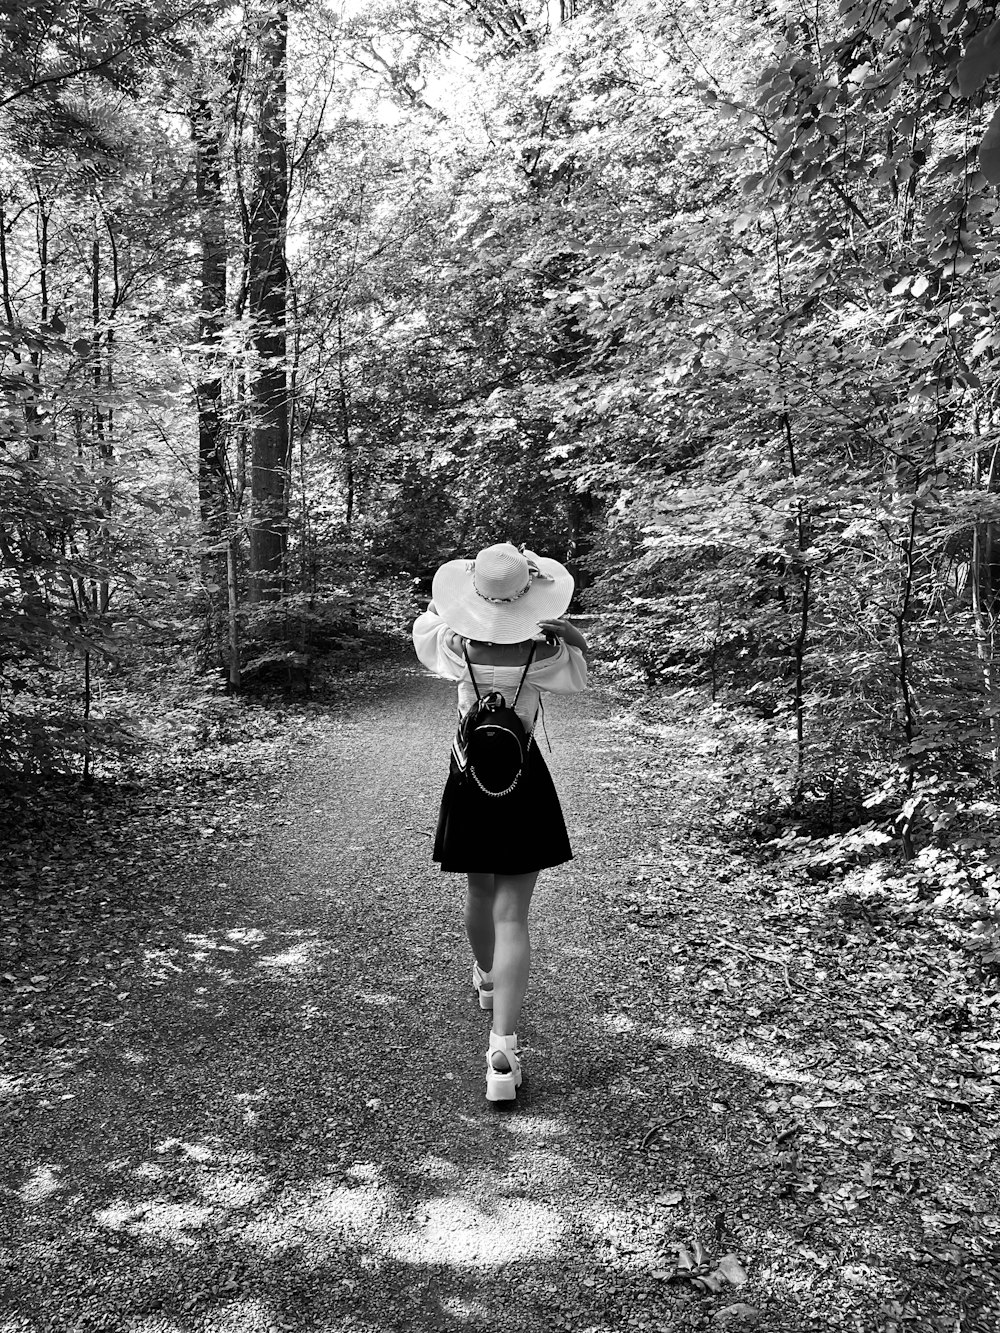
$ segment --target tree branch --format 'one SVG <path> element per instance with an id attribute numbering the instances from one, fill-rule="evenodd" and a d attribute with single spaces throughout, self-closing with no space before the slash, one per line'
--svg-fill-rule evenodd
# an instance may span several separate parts
<path id="1" fill-rule="evenodd" d="M 32 79 L 30 83 L 16 90 L 0 100 L 0 110 L 48 85 L 68 81 L 87 74 L 96 73 L 105 70 L 123 56 L 143 47 L 149 39 L 143 36 L 120 47 L 103 58 L 88 64 L 81 64 L 71 69 Z M 178 15 L 162 28 L 156 31 L 155 36 L 161 37 L 198 12 L 196 8 Z"/>

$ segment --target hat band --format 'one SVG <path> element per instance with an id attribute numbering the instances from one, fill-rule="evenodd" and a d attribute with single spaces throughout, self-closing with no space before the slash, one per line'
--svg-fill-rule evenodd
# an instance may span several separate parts
<path id="1" fill-rule="evenodd" d="M 512 603 L 518 600 L 528 592 L 531 586 L 532 580 L 530 573 L 527 584 L 517 593 L 510 597 L 501 598 L 491 597 L 481 592 L 476 585 L 474 572 L 473 574 L 472 583 L 477 596 L 489 603 L 499 605 Z"/>

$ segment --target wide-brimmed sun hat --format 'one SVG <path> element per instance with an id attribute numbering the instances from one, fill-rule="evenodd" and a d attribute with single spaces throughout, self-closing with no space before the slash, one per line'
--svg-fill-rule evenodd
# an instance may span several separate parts
<path id="1" fill-rule="evenodd" d="M 568 608 L 574 589 L 574 578 L 560 562 L 519 549 L 510 543 L 501 543 L 482 549 L 473 560 L 452 560 L 441 566 L 434 576 L 432 590 L 435 606 L 450 628 L 465 638 L 494 643 L 518 643 L 537 634 L 539 621 L 561 617 Z"/>

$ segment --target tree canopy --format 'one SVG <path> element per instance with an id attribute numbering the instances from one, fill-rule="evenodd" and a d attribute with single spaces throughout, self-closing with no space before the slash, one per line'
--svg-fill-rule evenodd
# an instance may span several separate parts
<path id="1" fill-rule="evenodd" d="M 0 703 L 5 767 L 80 766 L 132 724 L 99 683 L 193 668 L 236 691 L 304 670 L 313 651 L 407 622 L 439 561 L 509 537 L 568 561 L 579 583 L 578 609 L 598 614 L 606 658 L 645 684 L 710 687 L 758 710 L 792 746 L 779 780 L 788 797 L 847 789 L 893 811 L 905 849 L 916 818 L 935 828 L 995 782 L 1000 750 L 996 441 L 998 94 L 1000 30 L 992 5 L 875 0 L 803 9 L 682 3 L 662 12 L 631 0 L 522 6 L 502 0 L 147 6 L 102 2 L 8 7 L 0 47 L 0 259 L 4 409 L 0 489 Z"/>

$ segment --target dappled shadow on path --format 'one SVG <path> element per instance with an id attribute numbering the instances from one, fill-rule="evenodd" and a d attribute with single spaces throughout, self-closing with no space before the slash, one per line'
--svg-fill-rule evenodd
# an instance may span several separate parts
<path id="1" fill-rule="evenodd" d="M 23 1089 L 19 1161 L 8 1160 L 3 1185 L 22 1210 L 22 1240 L 3 1298 L 9 1309 L 33 1313 L 30 1327 L 211 1328 L 613 1328 L 671 1310 L 677 1328 L 699 1323 L 697 1300 L 665 1286 L 673 1208 L 656 1200 L 678 1152 L 707 1179 L 716 1174 L 720 1145 L 695 1130 L 706 1090 L 720 1086 L 720 1065 L 691 1046 L 662 1039 L 647 1075 L 652 1033 L 607 1026 L 603 1040 L 582 1051 L 560 1015 L 525 1030 L 526 1081 L 516 1107 L 497 1110 L 484 1104 L 480 1066 L 485 1020 L 449 965 L 431 959 L 419 943 L 381 947 L 344 927 L 333 934 L 251 925 L 184 936 L 173 953 L 149 961 L 154 980 L 168 962 L 176 969 L 173 989 L 149 992 L 128 1027 L 89 1057 Z M 417 992 L 440 1017 L 430 1046 L 423 1007 L 412 1004 Z M 643 1139 L 666 1110 L 681 1118 L 643 1147 Z M 43 1090 L 47 1106 L 27 1106 Z"/>
<path id="2" fill-rule="evenodd" d="M 756 1305 L 762 1331 L 938 1329 L 953 1309 L 990 1311 L 996 1293 L 975 1265 L 944 1267 L 964 1285 L 906 1320 L 914 1265 L 946 1264 L 915 1249 L 920 1207 L 890 1174 L 897 1113 L 864 1123 L 849 1144 L 828 1106 L 865 1098 L 868 1088 L 834 1090 L 813 1045 L 792 1034 L 782 978 L 728 973 L 714 952 L 706 914 L 689 909 L 693 881 L 707 899 L 723 876 L 720 853 L 694 849 L 683 829 L 664 828 L 672 811 L 696 798 L 681 775 L 632 795 L 623 782 L 639 742 L 596 700 L 565 709 L 555 766 L 572 817 L 579 861 L 543 879 L 536 903 L 535 960 L 522 1037 L 527 1077 L 514 1107 L 490 1108 L 482 1096 L 487 1023 L 471 992 L 455 884 L 426 863 L 449 716 L 442 696 L 416 676 L 314 750 L 286 794 L 262 810 L 263 833 L 225 877 L 190 866 L 190 894 L 176 918 L 126 940 L 135 970 L 113 1013 L 94 991 L 76 996 L 44 1041 L 13 1038 L 0 1105 L 5 1124 L 0 1176 L 9 1223 L 0 1232 L 0 1333 L 101 1328 L 143 1333 L 177 1330 L 518 1330 L 706 1329 L 740 1301 Z M 733 1251 L 751 1274 L 746 1287 L 701 1294 L 676 1271 L 677 1245 L 699 1241 L 711 1259 Z M 737 884 L 710 906 L 714 928 L 742 929 L 737 913 L 754 888 Z M 648 845 L 665 868 L 654 894 L 643 875 Z"/>

